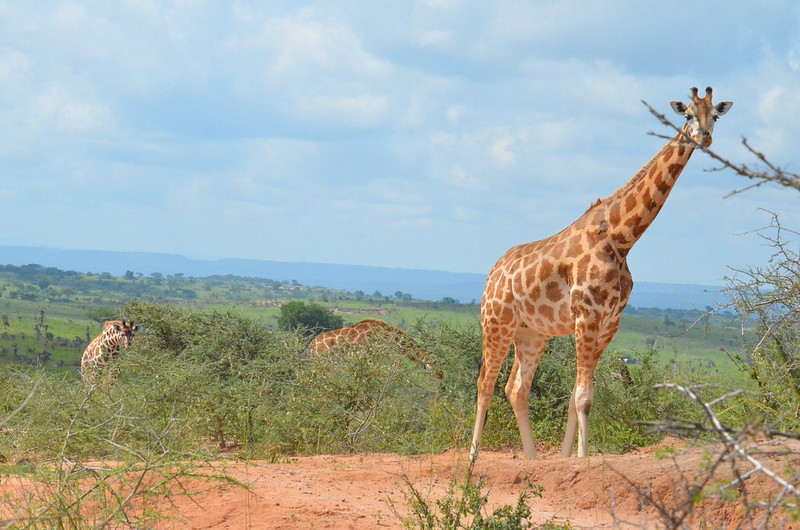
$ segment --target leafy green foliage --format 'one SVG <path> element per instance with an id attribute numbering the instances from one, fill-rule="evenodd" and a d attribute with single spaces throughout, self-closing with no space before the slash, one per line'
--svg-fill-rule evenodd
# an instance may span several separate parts
<path id="1" fill-rule="evenodd" d="M 528 499 L 532 497 L 542 498 L 543 494 L 542 486 L 534 484 L 527 484 L 521 489 L 516 504 L 503 506 L 489 513 L 487 509 L 489 493 L 485 492 L 486 484 L 482 478 L 473 479 L 474 459 L 462 480 L 454 479 L 450 481 L 446 495 L 440 499 L 428 499 L 406 476 L 404 496 L 408 507 L 407 513 L 402 513 L 398 506 L 392 505 L 393 512 L 402 520 L 405 528 L 418 528 L 424 530 L 451 529 L 494 530 L 519 530 L 527 528 L 533 529 L 568 530 L 572 526 L 549 523 L 539 526 L 531 526 L 528 520 L 532 514 Z"/>
<path id="2" fill-rule="evenodd" d="M 209 474 L 201 469 L 207 455 L 193 451 L 182 420 L 164 409 L 155 414 L 145 396 L 121 395 L 117 388 L 87 390 L 80 382 L 63 374 L 42 371 L 28 374 L 7 368 L 0 372 L 0 385 L 3 391 L 0 410 L 4 435 L 0 440 L 0 452 L 6 460 L 19 464 L 13 468 L 3 470 L 3 482 L 8 485 L 18 480 L 23 484 L 20 495 L 6 494 L 3 499 L 4 525 L 22 528 L 74 528 L 119 526 L 152 527 L 169 516 L 170 507 L 164 500 L 185 493 L 180 484 L 187 477 L 204 476 L 213 481 L 233 482 L 223 474 Z"/>
<path id="3" fill-rule="evenodd" d="M 399 345 L 388 336 L 376 336 L 357 346 L 346 344 L 332 352 L 309 357 L 298 367 L 296 380 L 280 403 L 276 403 L 267 418 L 269 441 L 291 452 L 395 451 L 406 452 L 421 452 L 430 449 L 431 410 L 437 400 L 434 378 L 417 364 L 409 361 Z"/>
<path id="4" fill-rule="evenodd" d="M 734 362 L 756 383 L 758 396 L 751 408 L 751 412 L 780 430 L 796 430 L 800 425 L 800 329 L 800 256 L 792 243 L 792 237 L 799 234 L 781 226 L 778 217 L 774 215 L 771 225 L 759 231 L 762 238 L 771 246 L 773 253 L 767 265 L 736 270 L 736 275 L 728 279 L 728 292 L 742 319 L 741 326 L 754 326 L 753 333 L 748 335 L 743 354 L 733 354 Z"/>
<path id="5" fill-rule="evenodd" d="M 309 336 L 313 336 L 321 332 L 338 329 L 344 326 L 342 317 L 334 314 L 318 304 L 311 303 L 309 304 L 299 301 L 291 301 L 281 306 L 277 324 L 280 330 L 289 331 L 300 329 Z"/>
<path id="6" fill-rule="evenodd" d="M 88 438 L 76 450 L 102 455 L 110 447 L 92 436 L 100 435 L 109 440 L 124 440 L 142 452 L 153 444 L 153 433 L 165 433 L 182 451 L 214 446 L 221 448 L 236 446 L 246 454 L 266 456 L 277 454 L 365 451 L 431 452 L 468 444 L 474 419 L 476 382 L 481 356 L 481 336 L 479 324 L 417 323 L 407 332 L 429 351 L 431 371 L 411 361 L 396 342 L 380 336 L 360 347 L 345 347 L 325 355 L 309 356 L 305 351 L 306 337 L 299 331 L 271 331 L 265 324 L 232 311 L 196 311 L 171 305 L 135 301 L 124 307 L 123 315 L 140 323 L 141 330 L 132 346 L 118 360 L 120 379 L 113 387 L 97 389 L 90 407 L 81 412 Z M 629 367 L 635 384 L 626 384 L 620 374 L 620 361 L 609 351 L 597 371 L 591 438 L 593 446 L 605 451 L 624 451 L 655 440 L 639 422 L 654 420 L 669 412 L 682 413 L 681 404 L 651 386 L 667 380 L 669 374 L 644 354 L 641 364 Z M 567 400 L 574 380 L 574 346 L 570 339 L 552 340 L 535 379 L 531 399 L 531 417 L 536 438 L 546 444 L 558 444 L 564 433 Z M 16 442 L 14 451 L 57 451 L 43 434 L 63 423 L 86 391 L 81 382 L 67 373 L 42 379 L 48 389 L 29 403 L 14 419 L 16 428 L 29 434 Z M 502 391 L 514 356 L 510 353 L 498 382 L 483 442 L 485 449 L 518 445 L 517 423 Z M 8 390 L 0 411 L 12 412 L 25 398 L 25 371 L 6 370 L 0 384 Z M 103 415 L 122 407 L 136 418 L 129 423 L 105 423 Z M 84 431 L 74 433 L 78 440 Z"/>

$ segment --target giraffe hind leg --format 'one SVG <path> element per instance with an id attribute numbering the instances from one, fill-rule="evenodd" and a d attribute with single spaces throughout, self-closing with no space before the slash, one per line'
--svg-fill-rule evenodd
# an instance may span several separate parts
<path id="1" fill-rule="evenodd" d="M 477 458 L 479 446 L 488 413 L 488 409 L 499 373 L 508 351 L 511 341 L 511 337 L 503 337 L 493 338 L 492 333 L 484 330 L 484 347 L 483 360 L 477 384 L 477 397 L 476 416 L 470 452 L 470 458 Z"/>
<path id="2" fill-rule="evenodd" d="M 547 336 L 538 335 L 532 332 L 527 328 L 519 328 L 514 338 L 515 356 L 511 374 L 505 389 L 506 395 L 512 407 L 517 421 L 524 452 L 526 458 L 536 458 L 535 444 L 531 429 L 529 411 L 529 405 L 532 382 L 548 340 Z"/>
<path id="3" fill-rule="evenodd" d="M 575 399 L 576 392 L 574 387 L 569 397 L 568 414 L 567 426 L 561 452 L 561 456 L 565 458 L 570 457 L 574 443 L 577 430 L 577 413 Z"/>

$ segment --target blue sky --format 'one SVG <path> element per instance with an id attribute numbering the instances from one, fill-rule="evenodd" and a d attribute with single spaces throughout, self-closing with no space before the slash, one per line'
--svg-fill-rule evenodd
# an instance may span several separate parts
<path id="1" fill-rule="evenodd" d="M 431 0 L 414 2 L 307 2 L 99 1 L 0 2 L 0 244 L 173 253 L 198 258 L 245 258 L 367 265 L 485 273 L 508 247 L 552 235 L 581 215 L 594 199 L 607 196 L 631 177 L 664 143 L 647 132 L 667 132 L 640 103 L 642 99 L 667 114 L 670 100 L 688 98 L 689 87 L 713 85 L 715 100 L 733 100 L 735 106 L 716 125 L 714 149 L 735 161 L 751 161 L 739 142 L 742 136 L 788 170 L 800 171 L 800 3 L 789 1 L 736 2 L 584 1 L 532 2 Z M 784 225 L 800 230 L 799 196 L 793 191 L 766 187 L 724 200 L 725 194 L 747 183 L 730 173 L 703 171 L 715 166 L 706 155 L 696 152 L 656 222 L 632 250 L 629 261 L 635 280 L 719 284 L 733 267 L 764 263 L 769 251 L 756 235 L 740 235 L 769 223 L 764 207 L 781 215 Z"/>

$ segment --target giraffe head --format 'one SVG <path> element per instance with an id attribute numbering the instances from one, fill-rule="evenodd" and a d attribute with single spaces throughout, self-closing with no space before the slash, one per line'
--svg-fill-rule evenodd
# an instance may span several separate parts
<path id="1" fill-rule="evenodd" d="M 707 86 L 704 98 L 699 97 L 697 88 L 691 88 L 691 102 L 688 106 L 679 101 L 672 101 L 671 106 L 676 113 L 685 117 L 687 121 L 682 130 L 700 145 L 707 147 L 711 145 L 714 124 L 718 118 L 729 110 L 733 103 L 729 101 L 724 101 L 716 105 L 712 104 L 712 88 Z"/>
<path id="2" fill-rule="evenodd" d="M 138 326 L 134 325 L 133 321 L 129 322 L 123 321 L 106 321 L 104 327 L 104 332 L 108 338 L 118 339 L 115 342 L 126 348 L 130 347 L 134 337 L 138 330 Z"/>

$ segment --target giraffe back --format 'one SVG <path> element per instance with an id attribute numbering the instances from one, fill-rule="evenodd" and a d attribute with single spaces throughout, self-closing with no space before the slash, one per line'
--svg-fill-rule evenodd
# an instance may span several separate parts
<path id="1" fill-rule="evenodd" d="M 95 382 L 114 359 L 119 356 L 122 347 L 129 348 L 139 328 L 132 322 L 121 321 L 106 321 L 100 334 L 94 338 L 84 351 L 81 361 L 81 373 L 85 380 Z"/>
<path id="2" fill-rule="evenodd" d="M 358 344 L 363 342 L 374 336 L 384 335 L 400 346 L 406 353 L 410 360 L 420 363 L 427 370 L 432 370 L 429 361 L 429 352 L 420 346 L 402 330 L 381 320 L 369 318 L 361 321 L 353 325 L 319 334 L 308 346 L 309 353 L 318 354 L 328 351 L 343 343 Z"/>

